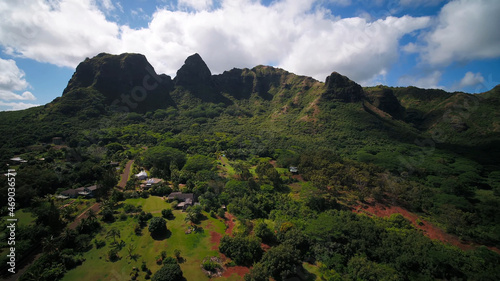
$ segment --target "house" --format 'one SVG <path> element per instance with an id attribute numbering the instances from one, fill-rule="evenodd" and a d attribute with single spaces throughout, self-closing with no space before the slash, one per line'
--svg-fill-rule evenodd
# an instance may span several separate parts
<path id="1" fill-rule="evenodd" d="M 55 145 L 62 145 L 62 137 L 53 137 L 52 139 L 52 143 Z"/>
<path id="2" fill-rule="evenodd" d="M 93 186 L 85 187 L 78 187 L 80 188 L 66 190 L 60 193 L 60 195 L 71 198 L 75 198 L 79 196 L 89 197 L 93 197 L 95 194 L 95 192 L 98 188 L 98 186 L 94 185 Z"/>
<path id="3" fill-rule="evenodd" d="M 147 173 L 143 170 L 141 172 L 135 175 L 139 180 L 146 180 L 148 177 Z"/>
<path id="4" fill-rule="evenodd" d="M 289 169 L 290 172 L 296 174 L 298 173 L 298 167 L 294 167 L 292 165 Z"/>
<path id="5" fill-rule="evenodd" d="M 184 210 L 193 205 L 195 200 L 194 195 L 193 193 L 192 193 L 172 192 L 172 193 L 168 195 L 167 199 L 170 201 L 176 200 L 180 202 L 176 206 L 177 209 L 181 209 Z"/>
<path id="6" fill-rule="evenodd" d="M 68 190 L 62 191 L 60 194 L 60 195 L 71 198 L 75 198 L 78 197 L 78 190 L 74 189 L 70 189 Z"/>
<path id="7" fill-rule="evenodd" d="M 23 159 L 20 157 L 13 157 L 15 158 L 11 158 L 10 160 L 13 164 L 26 163 L 29 161 Z"/>
<path id="8" fill-rule="evenodd" d="M 151 188 L 153 186 L 163 182 L 163 180 L 158 178 L 149 178 L 151 179 L 147 179 L 145 183 L 142 185 L 140 186 L 143 188 Z"/>

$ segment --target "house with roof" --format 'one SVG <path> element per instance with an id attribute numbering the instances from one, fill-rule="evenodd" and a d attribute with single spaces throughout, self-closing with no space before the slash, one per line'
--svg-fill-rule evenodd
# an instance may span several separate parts
<path id="1" fill-rule="evenodd" d="M 142 170 L 141 172 L 135 175 L 139 180 L 146 180 L 148 177 L 147 173 L 145 172 L 147 171 Z"/>
<path id="2" fill-rule="evenodd" d="M 27 163 L 28 161 L 23 159 L 20 157 L 14 157 L 10 159 L 11 163 L 16 164 L 23 163 Z"/>
<path id="3" fill-rule="evenodd" d="M 290 168 L 289 166 L 289 171 L 294 174 L 297 174 L 298 172 L 298 167 L 291 166 Z"/>
<path id="4" fill-rule="evenodd" d="M 141 188 L 150 188 L 154 186 L 163 182 L 163 179 L 155 178 L 149 178 L 151 179 L 147 179 L 142 185 L 141 183 Z"/>
<path id="5" fill-rule="evenodd" d="M 192 193 L 172 192 L 172 193 L 168 195 L 167 199 L 170 201 L 178 200 L 176 201 L 180 202 L 176 205 L 176 209 L 180 209 L 185 210 L 190 206 L 191 206 L 196 203 L 195 202 L 195 198 L 193 193 Z"/>
<path id="6" fill-rule="evenodd" d="M 96 184 L 92 186 L 86 187 L 78 187 L 80 188 L 66 190 L 61 192 L 60 195 L 67 198 L 75 198 L 79 196 L 89 197 L 93 197 L 95 195 L 95 191 L 99 188 Z"/>

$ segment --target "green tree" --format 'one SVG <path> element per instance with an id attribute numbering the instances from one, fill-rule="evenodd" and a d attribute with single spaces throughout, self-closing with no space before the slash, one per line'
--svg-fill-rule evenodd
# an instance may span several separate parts
<path id="1" fill-rule="evenodd" d="M 158 236 L 165 233 L 167 231 L 166 220 L 160 217 L 155 217 L 153 218 L 152 218 L 149 224 L 148 228 L 149 232 L 150 230 L 151 236 Z"/>
<path id="2" fill-rule="evenodd" d="M 172 218 L 173 216 L 173 214 L 172 209 L 163 209 L 161 212 L 163 218 L 168 219 Z"/>
<path id="3" fill-rule="evenodd" d="M 184 279 L 182 271 L 179 265 L 177 264 L 172 264 L 168 263 L 170 264 L 164 264 L 153 276 L 151 280 L 154 281 L 183 281 Z"/>
<path id="4" fill-rule="evenodd" d="M 158 176 L 162 178 L 170 178 L 171 174 L 171 165 L 175 166 L 178 169 L 182 168 L 186 162 L 186 158 L 185 154 L 181 151 L 177 149 L 169 147 L 159 146 L 154 147 L 150 148 L 144 153 L 142 161 L 144 166 L 149 169 L 154 167 L 158 172 Z"/>
<path id="5" fill-rule="evenodd" d="M 269 275 L 270 275 L 276 280 L 285 280 L 295 274 L 297 266 L 301 265 L 301 261 L 299 259 L 299 252 L 295 248 L 285 244 L 282 244 L 277 246 L 270 249 L 265 253 L 260 262 L 263 266 Z"/>
<path id="6" fill-rule="evenodd" d="M 242 265 L 250 265 L 257 261 L 261 258 L 263 252 L 260 245 L 260 240 L 255 237 L 239 235 L 232 237 L 226 235 L 222 237 L 219 248 L 219 251 L 232 259 L 236 263 Z"/>
<path id="7" fill-rule="evenodd" d="M 107 238 L 111 237 L 113 240 L 113 244 L 116 244 L 117 243 L 116 239 L 117 237 L 120 238 L 120 234 L 121 235 L 119 230 L 115 228 L 111 228 L 113 229 L 110 229 L 106 235 L 106 239 Z"/>
<path id="8" fill-rule="evenodd" d="M 195 155 L 189 158 L 188 158 L 186 163 L 183 169 L 191 172 L 195 173 L 202 170 L 209 170 L 213 169 L 214 165 L 214 159 L 210 157 L 202 155 Z"/>

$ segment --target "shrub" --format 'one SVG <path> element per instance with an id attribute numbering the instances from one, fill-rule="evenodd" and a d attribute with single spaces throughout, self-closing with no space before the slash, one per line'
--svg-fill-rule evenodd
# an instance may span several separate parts
<path id="1" fill-rule="evenodd" d="M 183 280 L 182 271 L 179 265 L 177 263 L 175 264 L 166 264 L 155 273 L 152 278 L 152 281 L 179 281 Z"/>
<path id="2" fill-rule="evenodd" d="M 222 267 L 221 266 L 221 265 L 216 262 L 211 260 L 212 259 L 205 260 L 202 264 L 203 269 L 207 270 L 205 271 L 209 271 L 213 272 Z"/>
<path id="3" fill-rule="evenodd" d="M 155 217 L 151 219 L 148 229 L 152 236 L 157 236 L 162 234 L 166 232 L 167 230 L 166 223 L 165 219 L 164 219 L 160 217 Z"/>
<path id="4" fill-rule="evenodd" d="M 219 248 L 220 252 L 224 254 L 235 261 L 238 265 L 251 265 L 260 259 L 262 255 L 262 250 L 260 244 L 260 240 L 255 237 L 241 236 L 243 235 L 235 236 L 234 238 L 226 235 L 227 236 L 222 237 Z"/>
<path id="5" fill-rule="evenodd" d="M 163 218 L 168 219 L 173 217 L 173 213 L 171 209 L 163 209 L 161 212 L 161 213 L 163 217 Z"/>

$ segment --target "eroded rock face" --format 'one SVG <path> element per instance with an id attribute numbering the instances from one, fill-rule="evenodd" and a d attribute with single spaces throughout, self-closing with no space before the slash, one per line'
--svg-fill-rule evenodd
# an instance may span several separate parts
<path id="1" fill-rule="evenodd" d="M 184 65 L 178 70 L 175 78 L 174 79 L 174 84 L 177 86 L 183 86 L 187 87 L 194 86 L 210 84 L 212 79 L 212 75 L 210 70 L 199 54 L 190 55 L 185 61 Z"/>
<path id="2" fill-rule="evenodd" d="M 328 100 L 339 100 L 345 102 L 357 102 L 362 100 L 363 94 L 363 90 L 361 86 L 348 78 L 334 71 L 330 76 L 326 78 L 325 85 L 325 91 L 321 98 Z"/>
<path id="3" fill-rule="evenodd" d="M 405 110 L 396 97 L 391 89 L 387 88 L 377 87 L 374 89 L 370 89 L 369 91 L 365 91 L 365 97 L 372 105 L 385 112 L 389 114 L 394 118 L 400 120 L 404 118 L 405 114 Z"/>
<path id="4" fill-rule="evenodd" d="M 98 92 L 103 98 L 103 106 L 109 106 L 114 105 L 120 107 L 126 107 L 130 111 L 144 112 L 151 109 L 165 107 L 174 103 L 168 94 L 173 87 L 172 79 L 167 75 L 158 75 L 143 54 L 132 54 L 128 53 L 119 55 L 114 55 L 102 53 L 95 57 L 85 60 L 78 65 L 63 94 L 62 98 L 68 98 L 76 92 L 82 92 L 82 90 L 90 90 Z"/>

